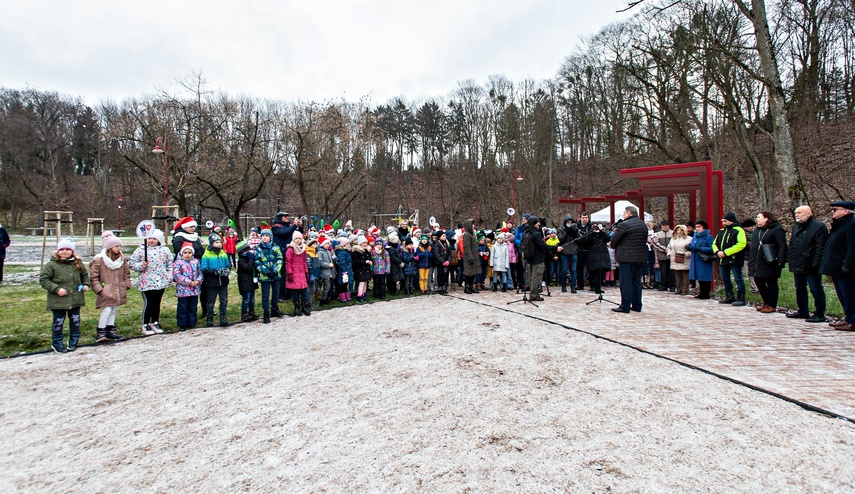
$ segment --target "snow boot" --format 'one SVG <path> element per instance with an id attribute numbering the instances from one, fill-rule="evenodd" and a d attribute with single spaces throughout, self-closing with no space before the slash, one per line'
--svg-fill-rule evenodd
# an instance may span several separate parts
<path id="1" fill-rule="evenodd" d="M 746 306 L 746 302 L 745 298 L 746 294 L 743 290 L 743 292 L 737 292 L 736 300 L 732 302 L 731 305 L 740 307 L 742 306 Z"/>
<path id="2" fill-rule="evenodd" d="M 100 343 L 108 341 L 106 334 L 107 332 L 106 328 L 102 328 L 98 327 L 96 331 L 96 342 Z"/>
<path id="3" fill-rule="evenodd" d="M 270 312 L 264 312 L 263 315 L 263 324 L 269 324 L 271 321 L 270 316 Z"/>
<path id="4" fill-rule="evenodd" d="M 106 331 L 106 338 L 110 340 L 114 340 L 114 341 L 122 339 L 122 337 L 116 333 L 117 329 L 114 325 L 107 325 L 105 329 Z"/>
<path id="5" fill-rule="evenodd" d="M 727 292 L 726 295 L 725 299 L 719 300 L 720 305 L 721 304 L 731 304 L 736 301 L 736 297 L 735 299 L 732 292 Z"/>

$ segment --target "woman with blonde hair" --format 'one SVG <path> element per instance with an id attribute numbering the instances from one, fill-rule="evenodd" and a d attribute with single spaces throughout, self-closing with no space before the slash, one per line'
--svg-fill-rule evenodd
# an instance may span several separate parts
<path id="1" fill-rule="evenodd" d="M 677 225 L 672 234 L 672 239 L 667 246 L 666 251 L 671 263 L 671 269 L 674 273 L 675 277 L 676 288 L 674 293 L 677 295 L 688 295 L 689 291 L 688 280 L 691 253 L 686 248 L 691 241 L 687 229 L 685 225 Z"/>

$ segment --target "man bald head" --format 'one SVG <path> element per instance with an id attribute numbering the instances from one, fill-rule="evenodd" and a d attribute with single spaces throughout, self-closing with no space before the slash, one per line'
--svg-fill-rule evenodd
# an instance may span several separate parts
<path id="1" fill-rule="evenodd" d="M 795 209 L 795 218 L 798 223 L 804 223 L 808 221 L 812 216 L 812 209 L 808 206 L 801 206 Z"/>

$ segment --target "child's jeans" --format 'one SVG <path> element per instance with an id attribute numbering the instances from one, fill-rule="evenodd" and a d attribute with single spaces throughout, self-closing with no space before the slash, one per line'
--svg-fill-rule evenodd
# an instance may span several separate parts
<path id="1" fill-rule="evenodd" d="M 278 310 L 279 308 L 279 294 L 280 284 L 278 279 L 273 281 L 260 281 L 261 286 L 262 302 L 261 301 L 263 312 L 268 315 L 271 310 L 271 299 L 272 301 L 272 308 Z"/>
<path id="2" fill-rule="evenodd" d="M 508 279 L 507 272 L 494 271 L 493 286 L 497 288 L 507 285 Z"/>
<path id="3" fill-rule="evenodd" d="M 214 314 L 214 307 L 219 297 L 219 319 L 221 324 L 227 322 L 228 290 L 228 285 L 224 285 L 219 287 L 206 287 L 208 295 L 206 311 L 206 319 L 209 321 L 213 320 Z"/>
<path id="4" fill-rule="evenodd" d="M 181 297 L 177 299 L 176 316 L 177 324 L 179 328 L 191 328 L 197 325 L 198 321 L 197 311 L 198 309 L 198 296 L 191 296 L 187 297 Z"/>
<path id="5" fill-rule="evenodd" d="M 241 314 L 254 313 L 255 309 L 255 290 L 251 291 L 245 292 L 240 293 L 242 299 L 241 304 Z"/>
<path id="6" fill-rule="evenodd" d="M 56 346 L 62 346 L 63 342 L 63 329 L 66 317 L 69 319 L 69 345 L 75 347 L 77 346 L 80 336 L 80 307 L 76 307 L 66 310 L 52 310 L 53 315 L 52 332 L 52 343 Z"/>

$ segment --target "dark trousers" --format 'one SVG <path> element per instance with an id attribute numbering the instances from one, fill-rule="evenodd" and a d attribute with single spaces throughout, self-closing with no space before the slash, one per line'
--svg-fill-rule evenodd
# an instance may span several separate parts
<path id="1" fill-rule="evenodd" d="M 213 319 L 214 314 L 213 310 L 218 298 L 219 298 L 219 318 L 221 323 L 227 321 L 228 289 L 228 285 L 225 285 L 217 287 L 206 287 L 208 295 L 206 310 L 206 319 L 210 321 Z"/>
<path id="2" fill-rule="evenodd" d="M 52 326 L 52 344 L 59 347 L 63 341 L 63 329 L 66 318 L 69 318 L 69 345 L 76 347 L 80 337 L 80 306 L 65 310 L 52 310 L 53 319 Z"/>
<path id="3" fill-rule="evenodd" d="M 4 268 L 5 258 L 0 258 L 0 282 L 4 281 L 3 280 L 3 274 Z"/>
<path id="4" fill-rule="evenodd" d="M 596 293 L 602 293 L 602 270 L 594 270 L 590 272 L 590 286 L 592 290 Z"/>
<path id="5" fill-rule="evenodd" d="M 371 275 L 373 279 L 372 294 L 374 298 L 385 298 L 387 285 L 386 279 L 388 278 L 388 275 L 382 274 Z"/>
<path id="6" fill-rule="evenodd" d="M 577 255 L 577 287 L 580 291 L 584 289 L 584 285 L 586 278 L 586 272 L 588 256 L 588 251 L 580 251 Z"/>
<path id="7" fill-rule="evenodd" d="M 196 326 L 198 322 L 198 318 L 197 314 L 198 308 L 198 296 L 189 296 L 187 297 L 181 297 L 177 298 L 176 317 L 176 321 L 179 328 L 188 328 Z"/>
<path id="8" fill-rule="evenodd" d="M 293 304 L 295 308 L 303 306 L 308 304 L 308 288 L 301 289 L 290 289 L 291 296 Z"/>
<path id="9" fill-rule="evenodd" d="M 834 286 L 844 312 L 846 322 L 855 325 L 855 279 L 849 278 L 834 278 L 833 280 Z"/>
<path id="10" fill-rule="evenodd" d="M 757 285 L 759 293 L 765 304 L 766 305 L 772 307 L 777 307 L 779 292 L 778 278 L 767 278 L 755 277 L 755 282 Z"/>
<path id="11" fill-rule="evenodd" d="M 818 274 L 806 274 L 794 273 L 794 284 L 796 292 L 796 299 L 798 311 L 803 314 L 809 314 L 809 310 L 808 287 L 814 299 L 815 307 L 815 313 L 819 315 L 824 315 L 826 310 L 826 299 L 824 290 L 822 284 L 822 275 Z"/>
<path id="12" fill-rule="evenodd" d="M 158 290 L 149 290 L 140 292 L 143 298 L 143 324 L 149 324 L 159 322 L 161 306 L 161 302 L 164 291 L 165 290 L 162 289 Z"/>
<path id="13" fill-rule="evenodd" d="M 568 273 L 569 275 L 569 282 L 571 286 L 576 286 L 577 280 L 577 254 L 572 255 L 559 256 L 558 266 L 559 268 L 558 274 L 559 282 L 562 288 L 566 288 L 568 281 Z"/>
<path id="14" fill-rule="evenodd" d="M 242 301 L 241 302 L 241 314 L 254 313 L 255 309 L 255 295 L 256 293 L 254 289 L 253 291 L 242 292 L 240 293 Z"/>
<path id="15" fill-rule="evenodd" d="M 397 295 L 398 291 L 398 282 L 394 281 L 391 275 L 388 275 L 386 281 L 386 287 L 387 293 L 391 296 Z"/>
<path id="16" fill-rule="evenodd" d="M 738 293 L 744 293 L 746 292 L 743 276 L 743 270 L 741 265 L 738 266 L 731 264 L 729 265 L 720 265 L 719 267 L 720 273 L 724 286 L 726 294 L 729 296 L 733 294 L 733 285 L 731 281 L 731 274 L 733 275 L 733 279 L 736 284 L 736 289 Z"/>
<path id="17" fill-rule="evenodd" d="M 633 264 L 634 263 L 621 262 L 619 266 L 621 300 L 620 309 L 627 310 L 641 311 L 642 305 L 642 278 L 645 268 L 645 263 Z"/>
<path id="18" fill-rule="evenodd" d="M 671 262 L 669 258 L 664 260 L 659 260 L 661 280 L 660 282 L 661 286 L 668 288 L 673 288 L 677 285 L 672 271 L 670 267 Z"/>
<path id="19" fill-rule="evenodd" d="M 261 281 L 262 307 L 264 313 L 270 313 L 271 307 L 278 310 L 279 306 L 278 304 L 279 300 L 280 279 L 273 281 Z"/>

